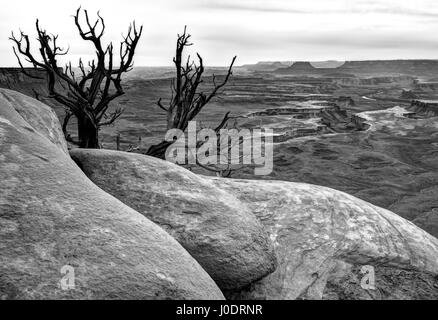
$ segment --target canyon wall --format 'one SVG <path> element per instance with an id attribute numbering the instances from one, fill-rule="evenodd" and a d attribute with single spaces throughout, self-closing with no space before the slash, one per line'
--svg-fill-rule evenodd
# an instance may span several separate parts
<path id="1" fill-rule="evenodd" d="M 413 100 L 410 107 L 409 106 L 408 110 L 415 112 L 417 115 L 429 117 L 433 117 L 438 116 L 438 100 Z"/>

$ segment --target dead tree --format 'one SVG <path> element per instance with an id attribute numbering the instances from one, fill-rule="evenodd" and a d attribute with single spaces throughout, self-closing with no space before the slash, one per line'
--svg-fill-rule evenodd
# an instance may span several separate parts
<path id="1" fill-rule="evenodd" d="M 82 8 L 78 8 L 73 18 L 76 26 L 82 39 L 91 42 L 95 48 L 96 56 L 86 67 L 82 59 L 80 59 L 77 71 L 73 68 L 71 62 L 67 64 L 63 68 L 58 66 L 58 58 L 67 54 L 69 50 L 59 47 L 57 41 L 59 36 L 48 33 L 40 27 L 38 19 L 36 23 L 39 59 L 32 53 L 29 38 L 25 33 L 21 32 L 19 37 L 15 37 L 13 32 L 10 38 L 14 43 L 14 53 L 23 72 L 28 76 L 35 77 L 26 72 L 21 61 L 20 55 L 35 68 L 44 69 L 47 75 L 47 83 L 49 96 L 61 104 L 66 108 L 66 117 L 63 124 L 64 133 L 69 141 L 83 148 L 99 148 L 99 140 L 98 133 L 101 126 L 112 124 L 124 111 L 119 107 L 112 112 L 107 112 L 111 102 L 124 93 L 121 83 L 122 74 L 132 70 L 134 53 L 142 32 L 142 25 L 138 30 L 134 22 L 129 26 L 127 34 L 120 43 L 119 54 L 119 65 L 114 61 L 113 44 L 109 43 L 105 48 L 101 40 L 105 30 L 105 21 L 97 12 L 98 19 L 94 22 L 90 22 L 88 11 L 84 9 L 85 25 L 78 20 Z M 73 114 L 77 119 L 78 140 L 74 141 L 67 131 L 67 124 Z"/>
<path id="2" fill-rule="evenodd" d="M 167 108 L 162 103 L 161 97 L 157 103 L 158 107 L 166 112 L 167 120 L 167 130 L 172 129 L 179 129 L 185 132 L 189 121 L 193 120 L 206 105 L 218 94 L 220 89 L 225 86 L 232 74 L 232 68 L 237 56 L 233 57 L 232 61 L 223 80 L 218 83 L 217 77 L 214 74 L 212 78 L 213 86 L 209 94 L 199 90 L 199 86 L 203 81 L 204 66 L 202 57 L 197 53 L 198 65 L 188 57 L 184 64 L 182 59 L 183 53 L 185 48 L 193 44 L 189 42 L 191 35 L 186 32 L 185 27 L 183 34 L 178 36 L 176 48 L 176 54 L 173 60 L 176 68 L 176 76 L 171 83 L 171 89 L 172 95 Z M 145 154 L 164 159 L 166 149 L 174 142 L 162 141 L 161 143 L 151 146 Z M 229 111 L 216 129 L 218 131 L 226 124 L 229 117 Z"/>

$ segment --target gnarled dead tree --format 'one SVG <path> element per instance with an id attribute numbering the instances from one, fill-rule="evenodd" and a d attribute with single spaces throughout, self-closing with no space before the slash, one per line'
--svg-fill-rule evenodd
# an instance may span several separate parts
<path id="1" fill-rule="evenodd" d="M 57 59 L 67 54 L 69 49 L 60 48 L 57 42 L 59 36 L 48 33 L 40 27 L 38 19 L 36 23 L 39 58 L 32 53 L 29 38 L 25 33 L 21 32 L 19 38 L 12 33 L 10 39 L 15 43 L 13 50 L 24 73 L 32 77 L 23 67 L 20 55 L 35 68 L 46 70 L 49 96 L 67 108 L 66 117 L 63 124 L 63 129 L 67 139 L 83 148 L 99 148 L 99 139 L 98 135 L 99 127 L 113 123 L 122 113 L 123 109 L 117 109 L 113 112 L 107 112 L 111 101 L 124 94 L 121 84 L 122 74 L 132 69 L 134 53 L 142 32 L 142 25 L 138 30 L 134 21 L 129 27 L 127 34 L 120 43 L 119 54 L 119 66 L 114 60 L 114 50 L 112 42 L 104 47 L 101 40 L 105 30 L 105 21 L 98 13 L 98 19 L 94 22 L 90 22 L 88 12 L 84 9 L 85 21 L 84 27 L 79 20 L 81 8 L 78 8 L 74 17 L 74 22 L 82 39 L 91 42 L 95 49 L 96 57 L 85 66 L 81 58 L 76 72 L 71 63 L 66 64 L 64 68 L 59 66 Z M 73 141 L 67 131 L 67 124 L 73 114 L 77 119 L 78 141 Z"/>
<path id="2" fill-rule="evenodd" d="M 218 94 L 220 89 L 225 86 L 232 74 L 232 68 L 237 56 L 234 56 L 227 72 L 222 81 L 218 82 L 216 75 L 212 76 L 213 87 L 210 92 L 206 93 L 198 89 L 203 80 L 204 67 L 202 57 L 197 53 L 198 65 L 188 57 L 184 64 L 182 59 L 184 49 L 193 44 L 189 42 L 191 35 L 186 32 L 186 28 L 184 28 L 184 33 L 178 36 L 176 50 L 176 54 L 173 60 L 176 68 L 176 76 L 171 83 L 171 89 L 172 95 L 167 108 L 162 103 L 161 97 L 157 103 L 158 107 L 165 111 L 167 116 L 167 129 L 179 129 L 185 132 L 189 121 L 193 120 L 206 105 Z M 162 141 L 161 143 L 151 146 L 145 154 L 164 159 L 166 149 L 174 142 Z M 215 130 L 218 131 L 226 124 L 229 117 L 229 111 Z"/>

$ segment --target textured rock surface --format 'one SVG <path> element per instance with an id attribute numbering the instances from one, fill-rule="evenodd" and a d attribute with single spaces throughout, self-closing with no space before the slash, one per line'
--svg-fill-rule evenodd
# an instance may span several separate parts
<path id="1" fill-rule="evenodd" d="M 274 271 L 276 264 L 276 259 L 271 241 L 262 225 L 247 207 L 230 193 L 218 188 L 210 181 L 174 164 L 144 155 L 106 150 L 91 150 L 77 149 L 71 151 L 71 156 L 95 184 L 158 224 L 175 237 L 212 277 L 222 289 L 240 288 Z"/>
<path id="2" fill-rule="evenodd" d="M 23 94 L 20 94 L 14 91 L 6 89 L 0 89 L 0 97 L 3 108 L 8 108 L 10 113 L 14 113 L 11 108 L 12 108 L 18 113 L 18 117 L 21 117 L 25 122 L 21 122 L 22 127 L 30 132 L 39 133 L 63 150 L 68 155 L 67 145 L 57 117 L 50 107 L 38 101 Z M 8 118 L 3 118 L 3 121 L 8 121 Z M 4 112 L 9 112 L 5 109 Z"/>
<path id="3" fill-rule="evenodd" d="M 329 278 L 323 295 L 323 299 L 332 300 L 424 300 L 438 300 L 438 277 L 431 274 L 410 270 L 403 270 L 392 267 L 380 266 L 375 267 L 374 271 L 375 279 L 375 289 L 362 288 L 361 283 L 364 273 L 360 271 L 362 266 L 351 266 L 347 270 L 338 276 L 335 275 Z"/>
<path id="4" fill-rule="evenodd" d="M 64 298 L 89 299 L 222 299 L 223 295 L 210 277 L 182 246 L 163 230 L 142 215 L 100 189 L 89 180 L 66 154 L 65 144 L 60 137 L 59 126 L 51 110 L 32 99 L 8 90 L 0 89 L 0 299 L 59 299 Z M 64 290 L 60 287 L 61 269 L 65 264 L 75 268 L 75 289 Z"/>
<path id="5" fill-rule="evenodd" d="M 259 298 L 276 299 L 321 298 L 328 279 L 334 274 L 339 272 L 339 265 L 372 265 L 377 269 L 381 267 L 392 267 L 438 274 L 438 240 L 410 222 L 387 210 L 375 206 L 347 194 L 329 188 L 299 183 L 276 181 L 259 181 L 211 178 L 218 186 L 230 191 L 250 207 L 266 226 L 275 244 L 279 263 L 277 270 L 272 274 L 246 288 L 242 292 L 230 294 L 232 298 Z"/>

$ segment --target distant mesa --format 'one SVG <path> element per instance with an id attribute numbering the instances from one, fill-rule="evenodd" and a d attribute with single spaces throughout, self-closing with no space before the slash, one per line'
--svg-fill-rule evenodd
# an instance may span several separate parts
<path id="1" fill-rule="evenodd" d="M 426 75 L 435 76 L 438 72 L 438 60 L 368 60 L 366 61 L 347 61 L 343 64 L 335 68 L 321 67 L 318 68 L 313 64 L 309 62 L 300 61 L 293 63 L 289 68 L 280 68 L 274 71 L 277 74 L 312 74 L 326 76 L 329 74 L 337 73 L 354 74 L 394 74 L 417 75 Z M 319 66 L 323 66 L 320 63 Z"/>
<path id="2" fill-rule="evenodd" d="M 329 60 L 325 61 L 314 61 L 310 62 L 313 67 L 318 68 L 336 68 L 341 66 L 346 62 L 342 61 L 332 60 Z"/>
<path id="3" fill-rule="evenodd" d="M 408 74 L 423 73 L 434 70 L 435 72 L 438 71 L 438 60 L 370 60 L 368 61 L 348 61 L 341 67 L 344 71 L 372 73 L 380 73 L 384 72 L 393 73 L 403 73 Z"/>
<path id="4" fill-rule="evenodd" d="M 341 66 L 345 62 L 334 60 L 329 60 L 325 61 L 314 61 L 310 62 L 298 61 L 295 62 L 291 61 L 274 61 L 276 62 L 268 61 L 261 61 L 255 64 L 245 64 L 240 67 L 252 71 L 274 71 L 278 69 L 283 69 L 291 67 L 293 64 L 296 67 L 301 64 L 308 64 L 309 70 L 315 68 L 328 68 L 332 69 Z"/>
<path id="5" fill-rule="evenodd" d="M 297 71 L 311 72 L 314 72 L 316 68 L 313 66 L 312 66 L 310 62 L 300 61 L 296 61 L 298 62 L 294 62 L 288 69 L 290 70 Z"/>
<path id="6" fill-rule="evenodd" d="M 262 61 L 255 64 L 246 64 L 241 66 L 241 68 L 246 69 L 250 71 L 272 71 L 283 68 L 286 68 L 292 65 L 292 61 L 282 61 L 284 62 L 278 61 L 273 62 L 269 61 Z"/>
<path id="7" fill-rule="evenodd" d="M 319 64 L 320 67 L 315 67 L 311 62 L 303 61 L 298 61 L 293 63 L 289 68 L 283 68 L 275 70 L 275 73 L 282 74 L 286 74 L 309 75 L 325 75 L 329 73 L 338 72 L 343 72 L 340 67 L 335 68 L 331 67 L 323 67 L 323 64 Z"/>
<path id="8" fill-rule="evenodd" d="M 290 67 L 290 68 L 296 70 L 313 71 L 317 71 L 324 70 L 322 71 L 332 72 L 335 70 L 332 70 L 338 68 L 344 64 L 344 62 L 332 60 L 328 60 L 330 61 L 314 61 L 316 62 L 300 61 L 294 62 Z"/>

